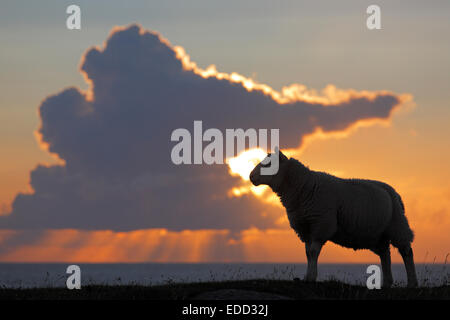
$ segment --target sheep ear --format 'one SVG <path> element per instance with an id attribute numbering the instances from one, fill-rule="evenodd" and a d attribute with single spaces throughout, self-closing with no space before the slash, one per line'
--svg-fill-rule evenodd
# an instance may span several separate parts
<path id="1" fill-rule="evenodd" d="M 279 157 L 280 161 L 288 160 L 288 159 L 281 151 L 280 149 L 279 152 Z"/>

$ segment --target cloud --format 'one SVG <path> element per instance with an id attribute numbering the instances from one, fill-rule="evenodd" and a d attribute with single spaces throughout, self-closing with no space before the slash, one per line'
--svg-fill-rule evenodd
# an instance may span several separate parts
<path id="1" fill-rule="evenodd" d="M 63 160 L 63 164 L 48 167 L 40 165 L 31 172 L 32 194 L 17 194 L 10 214 L 0 218 L 0 229 L 63 229 L 108 230 L 123 231 L 153 228 L 165 228 L 171 230 L 198 229 L 225 229 L 237 231 L 253 227 L 264 229 L 274 227 L 280 216 L 280 208 L 270 207 L 250 194 L 239 197 L 229 197 L 229 190 L 239 184 L 240 178 L 231 176 L 226 165 L 173 165 L 170 158 L 171 150 L 174 145 L 170 140 L 171 132 L 178 128 L 192 129 L 194 120 L 202 120 L 204 128 L 217 128 L 224 132 L 226 128 L 279 128 L 281 148 L 294 148 L 300 146 L 303 138 L 319 130 L 323 133 L 344 132 L 360 124 L 389 120 L 392 114 L 408 97 L 386 92 L 372 92 L 337 89 L 330 85 L 319 93 L 297 84 L 287 87 L 279 92 L 236 73 L 228 74 L 219 72 L 212 66 L 203 70 L 192 62 L 181 47 L 175 47 L 156 33 L 143 30 L 139 26 L 134 25 L 124 28 L 115 28 L 102 48 L 90 48 L 82 59 L 81 70 L 90 87 L 86 93 L 77 88 L 68 88 L 45 99 L 39 107 L 41 123 L 38 133 L 42 145 Z"/>

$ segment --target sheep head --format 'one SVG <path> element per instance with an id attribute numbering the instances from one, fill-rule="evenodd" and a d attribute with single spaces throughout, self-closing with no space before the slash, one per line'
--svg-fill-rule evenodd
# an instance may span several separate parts
<path id="1" fill-rule="evenodd" d="M 287 166 L 289 159 L 276 147 L 274 153 L 269 153 L 251 172 L 249 177 L 251 182 L 256 186 L 263 184 L 270 186 L 274 190 L 278 189 L 282 182 L 286 172 Z"/>

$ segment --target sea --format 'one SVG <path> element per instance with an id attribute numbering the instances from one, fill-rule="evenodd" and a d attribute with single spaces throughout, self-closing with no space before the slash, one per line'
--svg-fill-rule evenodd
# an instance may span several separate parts
<path id="1" fill-rule="evenodd" d="M 81 272 L 81 286 L 97 284 L 106 285 L 155 285 L 185 282 L 200 282 L 253 279 L 267 279 L 290 280 L 297 278 L 302 279 L 306 272 L 306 264 L 278 263 L 197 263 L 188 264 L 184 263 L 132 263 L 110 264 L 58 263 L 0 263 L 0 288 L 61 287 L 65 287 L 67 279 L 71 274 L 66 273 L 68 266 L 72 264 L 79 265 Z M 370 264 L 319 264 L 318 271 L 318 281 L 336 280 L 351 284 L 365 285 L 368 277 L 367 269 Z M 445 264 L 417 264 L 416 267 L 420 286 L 438 286 L 450 284 L 450 268 Z M 395 285 L 402 286 L 406 285 L 406 276 L 403 264 L 393 264 L 392 268 Z"/>

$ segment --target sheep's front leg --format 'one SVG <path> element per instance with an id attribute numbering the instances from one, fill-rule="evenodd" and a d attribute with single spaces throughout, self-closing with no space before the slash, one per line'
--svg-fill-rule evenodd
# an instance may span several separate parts
<path id="1" fill-rule="evenodd" d="M 310 242 L 306 242 L 306 253 L 308 262 L 306 275 L 305 280 L 313 282 L 316 281 L 317 275 L 317 262 L 321 249 L 323 245 L 322 243 L 316 241 L 312 241 Z"/>

